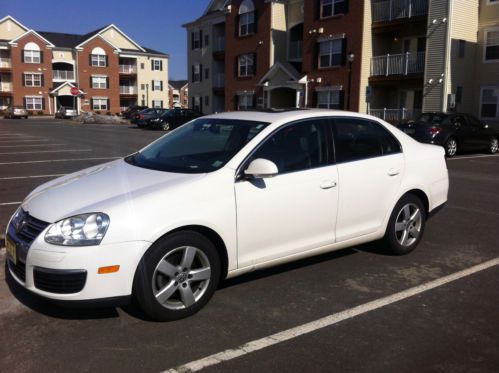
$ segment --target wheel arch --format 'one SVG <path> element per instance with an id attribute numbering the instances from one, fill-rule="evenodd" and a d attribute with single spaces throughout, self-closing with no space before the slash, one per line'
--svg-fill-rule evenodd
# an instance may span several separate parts
<path id="1" fill-rule="evenodd" d="M 428 216 L 430 207 L 430 200 L 427 194 L 422 189 L 414 188 L 415 189 L 411 189 L 406 192 L 398 199 L 397 203 L 402 198 L 407 195 L 414 195 L 419 198 L 422 202 L 424 206 L 426 215 Z"/>

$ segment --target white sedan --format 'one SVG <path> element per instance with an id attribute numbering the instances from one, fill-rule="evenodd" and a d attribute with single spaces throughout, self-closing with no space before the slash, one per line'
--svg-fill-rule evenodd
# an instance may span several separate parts
<path id="1" fill-rule="evenodd" d="M 395 254 L 407 254 L 421 241 L 427 217 L 447 200 L 448 176 L 443 148 L 419 143 L 387 123 L 369 116 L 340 111 L 304 110 L 275 113 L 255 112 L 237 112 L 206 116 L 192 121 L 162 137 L 138 152 L 124 158 L 56 179 L 40 186 L 27 197 L 9 223 L 6 236 L 9 272 L 20 284 L 38 295 L 58 301 L 91 301 L 118 304 L 134 299 L 148 317 L 159 320 L 172 320 L 192 315 L 208 302 L 221 280 L 258 269 L 322 253 L 382 239 L 386 248 Z"/>

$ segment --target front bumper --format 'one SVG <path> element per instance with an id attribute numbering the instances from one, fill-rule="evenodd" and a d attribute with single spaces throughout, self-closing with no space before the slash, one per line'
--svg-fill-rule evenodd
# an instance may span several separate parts
<path id="1" fill-rule="evenodd" d="M 102 244 L 98 246 L 72 247 L 58 246 L 49 244 L 44 241 L 44 236 L 48 227 L 41 232 L 32 243 L 27 245 L 25 241 L 17 235 L 10 223 L 6 237 L 16 245 L 17 259 L 16 264 L 7 256 L 7 266 L 12 277 L 21 285 L 28 290 L 42 297 L 60 301 L 94 301 L 102 299 L 131 296 L 133 280 L 138 263 L 149 246 L 150 242 L 142 241 L 136 241 L 108 244 Z M 104 274 L 99 274 L 97 269 L 113 265 L 120 265 L 118 272 Z"/>

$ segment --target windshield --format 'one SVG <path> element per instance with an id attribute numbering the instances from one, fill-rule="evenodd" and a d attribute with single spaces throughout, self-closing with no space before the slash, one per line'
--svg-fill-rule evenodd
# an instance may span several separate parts
<path id="1" fill-rule="evenodd" d="M 422 114 L 416 121 L 416 122 L 420 122 L 432 124 L 442 124 L 447 117 L 447 115 L 441 114 L 428 113 L 426 114 Z"/>
<path id="2" fill-rule="evenodd" d="M 125 158 L 126 162 L 139 167 L 168 172 L 181 173 L 205 173 L 217 170 L 224 166 L 236 153 L 269 124 L 252 121 L 220 119 L 208 119 L 200 118 L 190 122 L 161 138 L 147 147 L 142 151 Z"/>

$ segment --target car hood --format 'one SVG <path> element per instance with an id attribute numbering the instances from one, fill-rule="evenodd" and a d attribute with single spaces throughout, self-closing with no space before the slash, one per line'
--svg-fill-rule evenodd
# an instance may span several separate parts
<path id="1" fill-rule="evenodd" d="M 27 211 L 36 218 L 49 222 L 54 222 L 63 218 L 76 215 L 80 213 L 97 212 L 107 212 L 113 205 L 121 203 L 125 200 L 130 201 L 145 194 L 151 194 L 159 191 L 163 193 L 168 189 L 177 187 L 201 178 L 206 174 L 181 174 L 158 171 L 141 168 L 131 165 L 121 159 L 93 167 L 55 179 L 36 188 L 25 200 L 22 205 L 23 209 Z"/>

